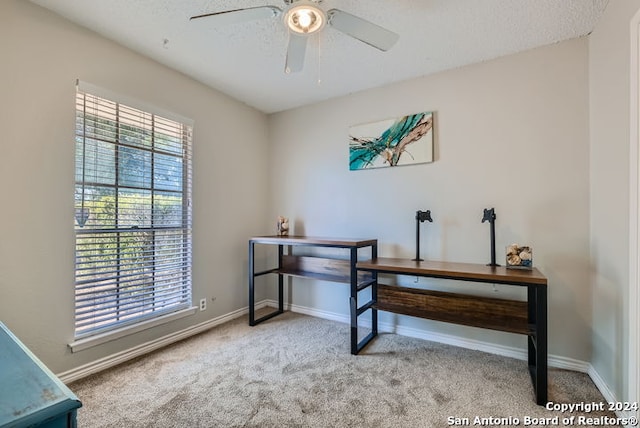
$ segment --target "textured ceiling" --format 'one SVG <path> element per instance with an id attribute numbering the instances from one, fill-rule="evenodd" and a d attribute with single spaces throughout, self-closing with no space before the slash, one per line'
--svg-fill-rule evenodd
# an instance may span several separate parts
<path id="1" fill-rule="evenodd" d="M 245 7 L 272 5 L 285 8 L 282 0 L 30 0 L 73 21 L 265 112 L 271 113 L 386 84 L 486 60 L 556 42 L 589 34 L 604 11 L 608 0 L 326 0 L 319 4 L 324 9 L 337 8 L 361 17 L 400 34 L 399 42 L 389 52 L 381 52 L 328 27 L 310 41 L 303 72 L 292 74 L 284 74 L 287 34 L 281 17 L 214 28 L 206 19 L 189 21 L 189 16 Z"/>

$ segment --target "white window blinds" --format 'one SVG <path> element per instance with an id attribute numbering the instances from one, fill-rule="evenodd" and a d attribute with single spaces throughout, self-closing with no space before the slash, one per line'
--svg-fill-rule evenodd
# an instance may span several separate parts
<path id="1" fill-rule="evenodd" d="M 77 339 L 186 308 L 191 305 L 191 125 L 96 95 L 79 86 L 76 97 L 75 216 L 76 254 L 75 289 L 75 331 Z"/>

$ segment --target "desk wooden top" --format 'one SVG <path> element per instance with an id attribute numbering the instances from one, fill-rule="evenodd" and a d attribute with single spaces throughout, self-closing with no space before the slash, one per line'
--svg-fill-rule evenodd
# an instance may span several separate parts
<path id="1" fill-rule="evenodd" d="M 275 244 L 284 245 L 312 245 L 323 246 L 346 247 L 360 247 L 378 244 L 376 239 L 363 240 L 359 239 L 339 238 L 310 237 L 308 236 L 287 236 L 272 235 L 268 236 L 256 236 L 249 239 L 255 243 Z"/>
<path id="2" fill-rule="evenodd" d="M 432 261 L 417 261 L 401 258 L 377 258 L 358 262 L 356 268 L 362 270 L 398 274 L 462 280 L 519 285 L 547 285 L 547 279 L 536 267 L 530 270 L 518 269 L 508 269 L 503 266 L 495 267 L 479 264 Z"/>

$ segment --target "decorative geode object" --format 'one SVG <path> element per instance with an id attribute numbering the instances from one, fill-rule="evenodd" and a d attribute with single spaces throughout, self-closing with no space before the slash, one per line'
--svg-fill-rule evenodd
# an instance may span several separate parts
<path id="1" fill-rule="evenodd" d="M 281 216 L 280 215 L 277 219 L 277 232 L 278 236 L 288 236 L 289 232 L 289 219 L 285 217 Z"/>
<path id="2" fill-rule="evenodd" d="M 532 269 L 533 266 L 532 251 L 531 247 L 527 246 L 520 246 L 517 244 L 513 244 L 506 247 L 506 268 L 523 269 Z"/>

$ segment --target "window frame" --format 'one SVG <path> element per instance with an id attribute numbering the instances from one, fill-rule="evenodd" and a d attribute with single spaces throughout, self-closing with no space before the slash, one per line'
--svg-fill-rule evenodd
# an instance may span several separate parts
<path id="1" fill-rule="evenodd" d="M 140 194 L 144 191 L 151 195 L 149 227 L 119 227 L 118 220 L 121 212 L 114 210 L 114 223 L 111 227 L 85 228 L 85 222 L 81 227 L 76 214 L 74 225 L 76 264 L 74 275 L 74 342 L 70 345 L 73 351 L 81 349 L 119 337 L 194 313 L 192 287 L 192 143 L 193 121 L 156 107 L 78 80 L 76 86 L 76 145 L 80 135 L 82 139 L 82 178 L 78 182 L 78 148 L 76 148 L 76 188 L 82 186 L 82 212 L 84 217 L 85 187 L 88 183 L 85 173 L 86 128 L 84 124 L 88 114 L 84 109 L 78 117 L 78 96 L 90 95 L 117 105 L 114 129 L 120 129 L 120 106 L 137 110 L 152 117 L 150 148 L 139 142 L 132 143 L 123 142 L 117 132 L 113 141 L 105 142 L 114 146 L 114 184 L 92 184 L 97 187 L 113 188 L 116 202 L 120 196 L 120 189 L 132 189 Z M 84 329 L 78 327 L 78 313 L 84 306 L 78 303 L 78 270 L 79 262 L 78 249 L 83 236 L 92 236 L 98 236 L 130 234 L 134 235 L 151 234 L 151 245 L 140 244 L 141 252 L 145 254 L 132 265 L 151 269 L 153 280 L 141 283 L 142 296 L 147 292 L 152 293 L 153 309 L 140 309 L 138 314 L 133 306 L 132 316 L 126 320 L 111 321 L 106 326 L 95 326 Z M 122 147 L 148 154 L 151 158 L 149 185 L 132 186 L 122 185 L 118 179 L 118 152 Z M 162 302 L 169 302 L 169 307 L 155 310 L 155 292 L 159 287 L 156 282 L 156 255 L 160 247 L 160 243 L 171 242 L 177 248 L 170 251 L 171 256 L 178 255 L 178 281 L 168 280 Z M 159 226 L 153 223 L 156 217 L 154 198 L 164 193 L 179 195 L 181 199 L 180 226 Z M 181 190 L 157 188 L 154 170 L 163 156 L 181 162 Z M 176 122 L 181 128 L 180 146 L 168 146 L 182 152 L 169 153 L 157 148 L 161 145 L 156 134 L 156 120 Z M 122 278 L 119 261 L 114 281 L 120 285 Z M 177 239 L 173 237 L 157 238 L 159 232 L 176 233 Z M 112 293 L 119 302 L 121 292 L 118 284 Z M 122 255 L 122 246 L 118 243 L 115 253 L 118 260 Z M 133 297 L 135 286 L 131 287 L 126 291 Z M 83 131 L 78 131 L 79 120 L 83 123 Z M 140 199 L 132 204 L 137 210 Z M 137 301 L 145 301 L 145 297 L 136 297 Z"/>

